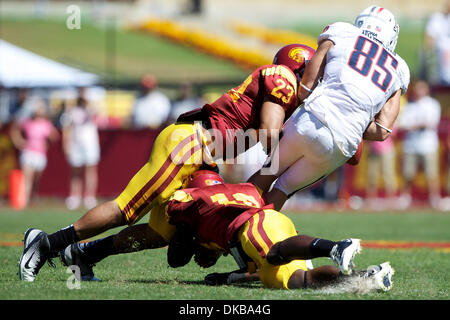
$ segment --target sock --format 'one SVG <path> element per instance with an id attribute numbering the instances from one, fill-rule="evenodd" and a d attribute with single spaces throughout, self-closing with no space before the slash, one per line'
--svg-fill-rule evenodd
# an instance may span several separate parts
<path id="1" fill-rule="evenodd" d="M 50 252 L 55 254 L 64 249 L 68 246 L 79 241 L 78 237 L 74 228 L 73 225 L 71 225 L 58 231 L 52 234 L 48 235 L 48 239 L 50 246 Z"/>
<path id="2" fill-rule="evenodd" d="M 310 245 L 309 249 L 310 249 L 311 254 L 316 257 L 329 257 L 332 249 L 336 242 L 324 239 L 316 238 L 315 238 Z"/>
<path id="3" fill-rule="evenodd" d="M 84 253 L 83 257 L 83 261 L 87 263 L 93 264 L 98 262 L 111 255 L 117 254 L 119 253 L 114 246 L 113 241 L 114 235 L 108 237 L 80 244 L 80 248 Z"/>

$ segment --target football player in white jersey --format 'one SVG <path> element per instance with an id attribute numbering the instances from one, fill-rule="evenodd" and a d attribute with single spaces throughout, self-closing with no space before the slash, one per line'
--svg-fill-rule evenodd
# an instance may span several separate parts
<path id="1" fill-rule="evenodd" d="M 318 49 L 307 66 L 299 88 L 299 100 L 305 105 L 285 123 L 282 138 L 265 167 L 254 174 L 249 180 L 265 192 L 268 202 L 274 203 L 276 210 L 280 210 L 289 196 L 323 178 L 345 163 L 355 154 L 362 139 L 369 140 L 385 140 L 389 135 L 399 112 L 400 96 L 406 92 L 410 79 L 409 69 L 404 60 L 394 52 L 398 37 L 399 29 L 394 16 L 389 10 L 376 6 L 370 6 L 357 17 L 354 24 L 339 22 L 328 25 L 318 38 Z"/>

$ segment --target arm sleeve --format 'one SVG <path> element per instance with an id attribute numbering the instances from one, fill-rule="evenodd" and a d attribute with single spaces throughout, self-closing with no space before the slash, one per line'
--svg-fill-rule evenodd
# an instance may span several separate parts
<path id="1" fill-rule="evenodd" d="M 297 88 L 297 81 L 295 76 L 293 72 L 282 64 L 277 66 L 270 67 L 262 70 L 262 74 L 264 85 L 265 91 L 265 95 L 266 99 L 274 103 L 279 104 L 286 112 L 291 108 L 293 104 L 296 104 Z M 275 71 L 271 72 L 272 67 Z"/>

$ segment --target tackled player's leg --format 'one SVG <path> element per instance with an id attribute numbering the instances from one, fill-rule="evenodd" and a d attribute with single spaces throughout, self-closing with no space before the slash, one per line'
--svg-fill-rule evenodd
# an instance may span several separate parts
<path id="1" fill-rule="evenodd" d="M 298 191 L 304 189 L 325 177 L 342 165 L 347 162 L 349 158 L 343 155 L 335 142 L 330 129 L 325 126 L 310 113 L 301 110 L 287 121 L 283 131 L 284 133 L 277 147 L 272 154 L 270 161 L 267 165 L 252 176 L 249 181 L 258 187 L 265 194 L 268 203 L 273 203 L 276 210 L 280 210 L 287 199 Z M 275 184 L 270 188 L 275 180 Z"/>
<path id="2" fill-rule="evenodd" d="M 266 287 L 290 289 L 299 288 L 318 288 L 337 283 L 352 273 L 354 256 L 361 251 L 359 239 L 346 239 L 338 242 L 302 235 L 298 235 L 294 225 L 290 219 L 279 212 L 270 209 L 259 212 L 246 222 L 239 232 L 238 237 L 246 254 L 256 263 L 259 277 Z M 378 289 L 386 291 L 392 287 L 392 276 L 394 272 L 388 261 L 371 269 L 353 276 L 374 281 Z M 313 259 L 318 257 L 330 257 L 340 267 L 330 266 L 323 266 L 307 270 L 305 259 Z"/>

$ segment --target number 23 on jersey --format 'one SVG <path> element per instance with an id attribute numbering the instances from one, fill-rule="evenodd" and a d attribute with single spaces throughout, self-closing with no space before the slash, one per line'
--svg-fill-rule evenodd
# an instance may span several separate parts
<path id="1" fill-rule="evenodd" d="M 350 67 L 359 73 L 364 76 L 371 76 L 371 81 L 380 89 L 385 92 L 391 83 L 393 77 L 387 66 L 391 66 L 397 70 L 398 62 L 386 49 L 374 42 L 362 36 L 359 36 L 356 41 L 353 52 L 351 54 L 348 63 Z"/>

